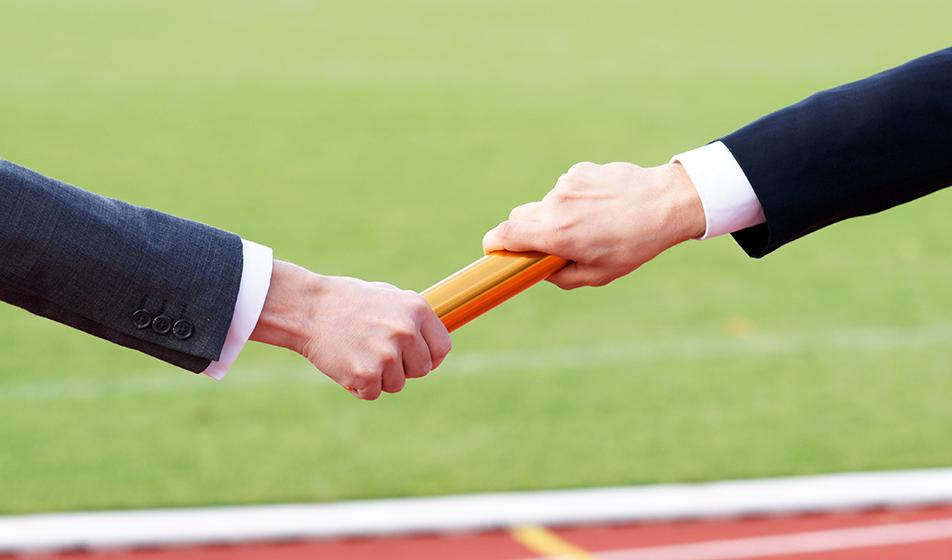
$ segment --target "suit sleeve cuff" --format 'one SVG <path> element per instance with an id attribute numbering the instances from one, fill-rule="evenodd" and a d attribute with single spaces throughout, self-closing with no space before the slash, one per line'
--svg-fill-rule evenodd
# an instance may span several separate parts
<path id="1" fill-rule="evenodd" d="M 242 239 L 243 251 L 242 273 L 239 290 L 230 326 L 219 359 L 212 362 L 203 373 L 217 380 L 222 379 L 235 361 L 250 337 L 259 319 L 270 285 L 273 260 L 272 250 L 267 247 Z"/>
<path id="2" fill-rule="evenodd" d="M 699 239 L 706 239 L 737 231 L 765 222 L 763 209 L 748 178 L 727 147 L 722 142 L 718 141 L 675 156 L 670 160 L 682 165 L 696 188 L 704 210 L 707 225 L 705 233 Z"/>

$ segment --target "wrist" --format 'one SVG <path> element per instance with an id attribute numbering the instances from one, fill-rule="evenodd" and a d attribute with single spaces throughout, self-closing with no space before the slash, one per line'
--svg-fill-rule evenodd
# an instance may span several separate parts
<path id="1" fill-rule="evenodd" d="M 668 223 L 676 235 L 675 243 L 702 237 L 707 229 L 706 217 L 701 199 L 690 177 L 682 165 L 678 161 L 660 166 L 665 175 L 664 184 L 666 190 L 670 196 Z"/>
<path id="2" fill-rule="evenodd" d="M 287 262 L 275 260 L 272 269 L 271 284 L 261 314 L 250 339 L 255 341 L 290 349 L 302 355 L 309 339 L 308 323 L 314 312 L 311 307 L 319 295 L 325 291 L 325 277 L 311 272 L 304 268 Z"/>

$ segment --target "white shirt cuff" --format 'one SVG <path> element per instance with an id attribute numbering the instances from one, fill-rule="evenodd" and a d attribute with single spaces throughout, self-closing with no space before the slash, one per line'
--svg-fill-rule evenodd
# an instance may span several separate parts
<path id="1" fill-rule="evenodd" d="M 718 141 L 675 156 L 670 160 L 682 165 L 696 188 L 704 210 L 707 225 L 705 233 L 699 239 L 706 239 L 741 230 L 765 222 L 763 209 L 746 175 L 729 150 L 722 142 Z"/>
<path id="2" fill-rule="evenodd" d="M 243 264 L 239 290 L 231 323 L 219 359 L 212 362 L 203 373 L 217 380 L 222 379 L 231 367 L 249 339 L 259 319 L 270 285 L 273 261 L 272 250 L 267 247 L 242 239 L 243 251 Z"/>

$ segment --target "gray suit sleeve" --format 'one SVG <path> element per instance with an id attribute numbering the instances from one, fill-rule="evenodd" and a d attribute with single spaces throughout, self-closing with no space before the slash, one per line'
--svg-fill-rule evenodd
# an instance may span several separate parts
<path id="1" fill-rule="evenodd" d="M 242 243 L 238 236 L 204 225 L 83 191 L 0 159 L 0 299 L 27 310 L 126 347 L 133 348 L 190 371 L 200 372 L 220 355 L 232 317 L 242 274 Z"/>

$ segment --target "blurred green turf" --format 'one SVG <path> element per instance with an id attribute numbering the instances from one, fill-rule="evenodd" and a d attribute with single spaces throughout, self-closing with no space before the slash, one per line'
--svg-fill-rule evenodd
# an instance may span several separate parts
<path id="1" fill-rule="evenodd" d="M 497 490 L 608 485 L 950 464 L 952 309 L 952 239 L 945 224 L 952 198 L 944 192 L 889 213 L 830 228 L 761 261 L 748 260 L 730 239 L 686 244 L 610 288 L 563 293 L 546 284 L 455 334 L 456 349 L 442 370 L 377 403 L 358 402 L 277 348 L 248 347 L 226 381 L 216 384 L 9 307 L 0 307 L 0 512 L 322 500 Z M 276 254 L 322 272 L 360 276 L 420 290 L 479 255 L 481 235 L 515 205 L 541 196 L 565 168 L 579 160 L 658 163 L 811 93 L 948 45 L 949 2 L 544 2 L 540 1 L 268 2 L 6 1 L 0 17 L 0 156 L 101 193 L 214 224 L 275 248 Z"/>

